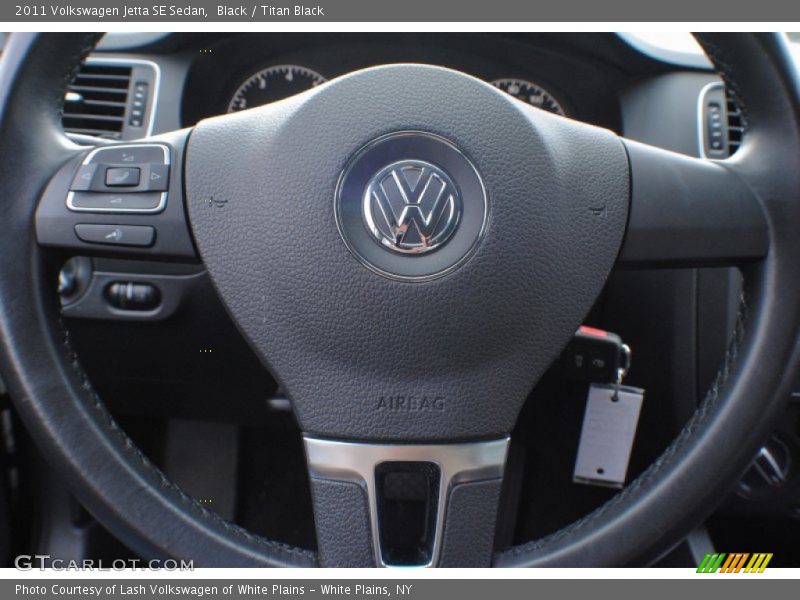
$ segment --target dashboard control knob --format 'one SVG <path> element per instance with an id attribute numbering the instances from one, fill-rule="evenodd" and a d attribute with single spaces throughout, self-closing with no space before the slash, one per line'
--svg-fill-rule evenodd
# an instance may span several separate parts
<path id="1" fill-rule="evenodd" d="M 106 289 L 106 297 L 110 305 L 118 310 L 135 311 L 148 311 L 156 309 L 159 305 L 161 300 L 161 296 L 159 290 L 153 284 L 138 282 L 113 282 Z"/>
<path id="2" fill-rule="evenodd" d="M 789 447 L 779 438 L 773 435 L 758 451 L 751 464 L 737 486 L 737 492 L 740 496 L 750 499 L 756 499 L 780 490 L 788 481 L 792 465 L 792 453 Z"/>

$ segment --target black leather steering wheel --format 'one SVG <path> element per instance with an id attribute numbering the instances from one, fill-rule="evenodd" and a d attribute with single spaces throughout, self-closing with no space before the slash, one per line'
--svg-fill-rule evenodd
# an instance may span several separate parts
<path id="1" fill-rule="evenodd" d="M 60 115 L 66 84 L 98 38 L 83 34 L 13 34 L 4 52 L 0 80 L 2 226 L 0 272 L 0 335 L 2 371 L 18 412 L 45 455 L 91 512 L 119 538 L 142 556 L 192 558 L 198 566 L 368 566 L 387 561 L 376 525 L 374 468 L 385 463 L 423 461 L 437 465 L 440 486 L 435 547 L 427 562 L 441 566 L 612 566 L 648 563 L 670 548 L 707 516 L 745 468 L 789 394 L 800 326 L 800 89 L 790 53 L 779 35 L 736 33 L 697 36 L 743 109 L 748 128 L 745 142 L 733 158 L 720 162 L 693 159 L 620 138 L 616 134 L 529 107 L 462 73 L 423 65 L 394 65 L 358 71 L 283 102 L 201 122 L 195 128 L 147 140 L 164 146 L 171 155 L 167 208 L 155 214 L 74 212 L 64 200 L 88 152 L 70 142 L 61 130 Z M 234 321 L 289 395 L 306 439 L 319 546 L 316 554 L 260 538 L 206 510 L 165 478 L 119 428 L 87 381 L 60 320 L 55 278 L 66 252 L 145 258 L 202 260 Z M 738 265 L 746 278 L 741 323 L 724 369 L 695 416 L 655 464 L 598 511 L 546 538 L 493 554 L 492 543 L 507 437 L 530 390 L 575 331 L 614 267 Z M 442 188 L 437 220 L 415 238 L 355 223 L 383 205 L 363 190 L 386 189 L 408 176 L 406 192 L 416 194 L 414 180 Z M 153 226 L 156 240 L 146 246 L 88 245 L 75 238 L 75 223 Z"/>

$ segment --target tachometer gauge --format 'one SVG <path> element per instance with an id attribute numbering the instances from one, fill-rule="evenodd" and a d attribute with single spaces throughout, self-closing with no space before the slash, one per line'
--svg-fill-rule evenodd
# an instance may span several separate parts
<path id="1" fill-rule="evenodd" d="M 565 115 L 565 111 L 552 94 L 537 84 L 532 82 L 520 79 L 508 78 L 510 79 L 499 79 L 492 82 L 493 85 L 515 97 L 534 106 L 553 113 L 561 115 Z"/>
<path id="2" fill-rule="evenodd" d="M 251 108 L 286 98 L 314 87 L 326 81 L 324 77 L 318 73 L 305 67 L 294 65 L 277 65 L 262 70 L 252 75 L 240 85 L 229 102 L 227 112 L 234 112 Z"/>

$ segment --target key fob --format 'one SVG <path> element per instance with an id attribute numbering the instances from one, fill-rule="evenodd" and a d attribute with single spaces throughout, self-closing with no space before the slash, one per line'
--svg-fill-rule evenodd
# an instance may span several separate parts
<path id="1" fill-rule="evenodd" d="M 626 348 L 618 334 L 591 327 L 581 326 L 563 352 L 558 362 L 558 369 L 563 376 L 573 380 L 586 381 L 592 383 L 612 383 L 616 381 L 619 369 L 627 369 Z"/>

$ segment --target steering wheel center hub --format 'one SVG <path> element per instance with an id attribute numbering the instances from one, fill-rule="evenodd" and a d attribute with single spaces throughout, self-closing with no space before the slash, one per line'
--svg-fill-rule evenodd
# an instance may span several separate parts
<path id="1" fill-rule="evenodd" d="M 329 438 L 392 441 L 489 439 L 507 434 L 533 385 L 574 332 L 595 300 L 619 251 L 627 215 L 628 166 L 624 148 L 614 134 L 560 118 L 530 107 L 464 73 L 422 65 L 393 65 L 353 73 L 282 102 L 200 123 L 189 138 L 186 166 L 187 207 L 198 249 L 229 311 L 290 396 L 304 432 Z"/>

